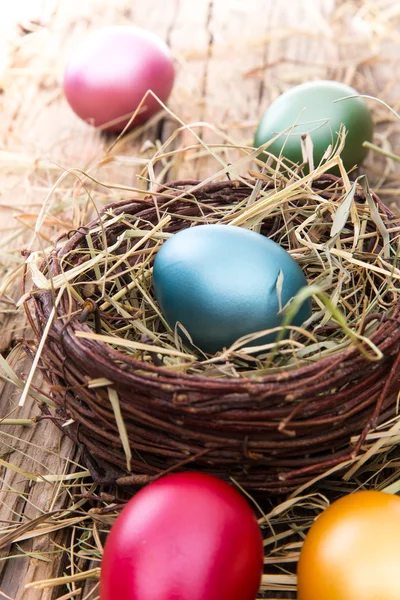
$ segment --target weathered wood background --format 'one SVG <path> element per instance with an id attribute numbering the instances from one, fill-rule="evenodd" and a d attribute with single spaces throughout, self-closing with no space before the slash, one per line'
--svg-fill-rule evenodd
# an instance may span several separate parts
<path id="1" fill-rule="evenodd" d="M 178 75 L 169 106 L 184 123 L 205 121 L 214 124 L 237 140 L 250 143 L 261 112 L 283 89 L 314 77 L 339 79 L 398 108 L 400 81 L 400 5 L 398 1 L 338 0 L 80 0 L 14 0 L 0 4 L 0 217 L 2 262 L 16 265 L 20 249 L 32 247 L 37 212 L 64 169 L 82 168 L 99 158 L 110 141 L 77 119 L 67 105 L 61 90 L 63 65 L 70 49 L 93 27 L 132 22 L 156 32 L 170 44 L 176 60 Z M 56 482 L 35 479 L 33 474 L 48 475 L 71 471 L 77 454 L 72 444 L 49 421 L 30 426 L 14 426 L 0 422 L 0 461 L 9 465 L 0 469 L 0 524 L 5 528 L 0 537 L 0 598 L 30 600 L 97 596 L 95 589 L 25 588 L 26 584 L 67 574 L 65 559 L 71 544 L 72 528 L 22 541 L 20 528 L 13 537 L 10 523 L 19 524 L 72 502 L 68 495 L 80 491 L 78 486 L 70 492 Z M 1 349 L 19 377 L 28 371 L 29 363 L 13 349 L 23 332 L 23 318 L 13 302 L 19 298 L 18 276 L 0 300 Z M 365 167 L 372 183 L 389 203 L 396 203 L 399 173 L 395 161 L 384 161 L 375 155 L 370 156 Z M 23 408 L 18 408 L 20 391 L 5 381 L 1 387 L 0 410 L 1 418 L 30 418 L 38 413 L 34 399 L 28 398 Z M 66 207 L 57 219 L 47 215 L 48 239 L 71 226 L 72 178 L 60 182 L 52 199 Z M 396 153 L 396 120 L 385 107 L 371 101 L 378 128 L 375 143 Z M 158 134 L 164 140 L 177 125 L 171 117 L 120 146 L 119 155 L 131 158 L 139 155 L 144 142 Z M 100 177 L 126 185 L 138 185 L 131 159 L 103 170 Z M 213 171 L 211 161 L 183 163 L 177 175 L 203 176 Z M 94 190 L 95 201 L 102 202 L 102 192 Z M 212 134 L 204 127 L 199 129 L 205 138 Z"/>

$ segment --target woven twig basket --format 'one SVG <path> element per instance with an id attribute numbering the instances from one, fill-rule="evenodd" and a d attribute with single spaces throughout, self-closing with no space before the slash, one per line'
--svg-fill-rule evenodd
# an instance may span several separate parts
<path id="1" fill-rule="evenodd" d="M 282 369 L 258 378 L 211 378 L 199 375 L 177 373 L 159 364 L 137 360 L 100 341 L 78 338 L 76 331 L 94 331 L 78 316 L 83 309 L 66 291 L 57 308 L 57 318 L 53 320 L 41 359 L 42 368 L 51 383 L 52 397 L 59 408 L 50 415 L 59 426 L 71 419 L 74 423 L 64 428 L 82 446 L 86 462 L 96 480 L 124 484 L 143 484 L 169 470 L 186 468 L 206 471 L 222 477 L 232 476 L 247 489 L 282 493 L 303 483 L 359 452 L 367 433 L 371 427 L 396 415 L 396 394 L 400 387 L 400 308 L 393 293 L 393 305 L 386 314 L 369 315 L 368 319 L 381 321 L 370 338 L 384 357 L 373 363 L 352 346 L 300 368 Z M 170 183 L 163 191 L 174 189 L 169 204 L 172 219 L 165 228 L 165 232 L 173 232 L 183 226 L 178 214 L 200 216 L 199 204 L 203 212 L 242 201 L 249 195 L 249 186 L 237 181 L 224 181 L 200 186 L 198 181 Z M 99 225 L 98 218 L 77 232 L 41 266 L 47 277 L 58 276 L 62 257 L 65 270 L 85 259 L 87 232 Z M 112 213 L 136 216 L 140 223 L 156 224 L 165 198 L 161 195 L 142 200 L 129 200 L 112 205 Z M 130 473 L 107 388 L 90 388 L 90 381 L 98 378 L 108 378 L 117 394 L 132 453 Z M 32 323 L 40 339 L 54 306 L 54 293 L 35 289 L 32 295 L 36 318 Z M 315 193 L 331 199 L 338 195 L 337 178 L 324 174 L 312 184 Z M 107 228 L 108 241 L 121 234 L 124 224 L 119 221 Z M 278 218 L 263 222 L 262 233 L 269 234 L 279 228 Z M 374 199 L 383 219 L 394 219 L 392 215 L 374 194 Z M 370 244 L 374 252 L 381 252 L 382 242 L 378 232 Z M 365 203 L 363 192 L 357 191 L 354 202 Z M 189 199 L 198 202 L 187 202 L 181 194 L 192 187 Z M 100 234 L 93 238 L 100 248 L 104 241 Z M 352 436 L 359 436 L 357 444 L 351 443 Z"/>

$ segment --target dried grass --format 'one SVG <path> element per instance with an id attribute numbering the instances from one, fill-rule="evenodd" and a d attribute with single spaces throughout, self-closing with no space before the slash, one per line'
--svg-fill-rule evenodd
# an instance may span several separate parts
<path id="1" fill-rule="evenodd" d="M 343 168 L 336 153 L 309 175 L 304 176 L 294 171 L 284 174 L 269 170 L 256 160 L 251 148 L 231 144 L 238 157 L 232 164 L 225 164 L 210 181 L 233 174 L 245 181 L 238 173 L 250 171 L 257 183 L 249 183 L 249 200 L 240 207 L 228 207 L 223 218 L 227 223 L 255 227 L 267 216 L 284 214 L 287 222 L 292 225 L 299 197 L 304 200 L 304 222 L 284 229 L 282 239 L 290 241 L 292 254 L 311 273 L 316 285 L 311 288 L 319 309 L 315 312 L 310 332 L 302 344 L 286 343 L 273 358 L 273 366 L 263 363 L 252 368 L 253 375 L 264 374 L 265 370 L 312 360 L 336 352 L 349 344 L 369 343 L 368 357 L 372 360 L 379 360 L 379 351 L 368 339 L 374 328 L 373 322 L 361 334 L 361 325 L 354 329 L 354 324 L 363 323 L 369 314 L 388 310 L 387 293 L 397 295 L 397 282 L 400 278 L 397 250 L 397 223 L 384 220 L 375 209 L 364 177 L 351 185 L 345 174 L 341 202 L 325 200 L 314 193 L 309 183 L 334 165 Z M 149 361 L 155 353 L 164 355 L 166 368 L 222 377 L 230 373 L 250 375 L 241 364 L 243 356 L 236 347 L 229 349 L 219 357 L 200 361 L 177 342 L 176 335 L 166 327 L 161 337 L 156 322 L 162 319 L 151 293 L 151 273 L 148 258 L 168 235 L 160 232 L 170 219 L 165 209 L 168 204 L 169 191 L 165 189 L 163 211 L 156 226 L 141 231 L 122 214 L 105 213 L 99 228 L 86 234 L 90 256 L 77 267 L 68 268 L 57 277 L 49 279 L 38 267 L 50 250 L 45 248 L 30 255 L 28 263 L 33 282 L 42 289 L 52 290 L 56 298 L 65 290 L 84 307 L 86 299 L 81 296 L 82 284 L 88 272 L 92 273 L 90 285 L 98 290 L 96 299 L 101 309 L 101 332 L 96 332 L 92 321 L 93 332 L 79 334 L 86 339 L 92 338 L 123 347 L 125 352 Z M 347 476 L 334 476 L 340 469 L 335 467 L 268 510 L 264 499 L 260 524 L 265 532 L 266 570 L 262 585 L 267 594 L 276 593 L 290 598 L 295 589 L 294 568 L 304 535 L 313 519 L 336 496 L 364 486 L 394 491 L 399 486 L 396 470 L 398 460 L 394 451 L 398 440 L 399 421 L 396 417 L 370 433 L 364 442 L 361 455 L 348 462 Z M 140 177 L 151 190 L 161 182 L 153 179 L 158 164 L 170 159 L 199 160 L 199 155 L 204 156 L 205 144 L 197 143 L 169 152 L 169 144 L 176 141 L 175 133 L 148 162 Z M 124 238 L 130 238 L 130 244 L 123 254 L 117 253 L 122 238 L 100 251 L 92 243 L 94 234 L 103 235 L 109 225 L 121 221 L 127 226 Z M 100 561 L 101 555 L 98 540 L 99 531 L 89 527 L 92 552 L 74 550 L 73 557 Z M 143 252 L 144 262 L 139 264 L 140 275 L 127 284 L 122 279 L 128 271 L 128 258 Z M 381 252 L 375 257 L 365 246 L 374 236 L 368 233 L 371 224 L 384 240 Z M 99 570 L 95 567 L 66 577 L 61 581 L 69 585 L 98 576 Z M 98 500 L 94 503 L 97 519 L 105 512 L 108 524 L 114 514 L 113 505 Z M 116 397 L 112 401 L 122 440 L 127 440 Z M 365 205 L 355 205 L 353 200 L 356 186 L 362 186 L 367 198 Z M 333 322 L 340 324 L 322 341 L 317 329 Z M 31 583 L 39 589 L 59 585 L 61 579 Z M 142 301 L 138 306 L 131 295 L 139 285 Z M 273 177 L 275 189 L 263 192 L 263 184 Z M 122 328 L 115 328 L 112 317 L 127 319 Z M 109 381 L 92 381 L 91 387 L 107 385 Z M 366 302 L 361 300 L 367 289 L 371 290 Z M 255 193 L 261 195 L 256 204 L 251 201 Z M 320 232 L 328 230 L 328 244 Z M 220 148 L 216 144 L 212 150 L 213 157 Z M 230 366 L 226 372 L 218 364 Z M 125 442 L 127 461 L 131 459 Z M 89 510 L 85 523 L 93 517 Z M 81 527 L 75 524 L 76 537 Z M 357 275 L 345 278 L 342 273 Z"/>
<path id="2" fill-rule="evenodd" d="M 254 124 L 246 122 L 219 127 L 212 125 L 175 123 L 173 136 L 163 142 L 148 142 L 132 157 L 128 148 L 142 136 L 152 138 L 160 115 L 148 126 L 128 134 L 92 164 L 68 169 L 49 159 L 40 159 L 27 153 L 1 151 L 2 169 L 27 178 L 28 186 L 35 187 L 37 202 L 15 206 L 17 226 L 1 239 L 1 315 L 14 318 L 17 308 L 12 298 L 23 271 L 26 257 L 20 257 L 18 248 L 22 239 L 31 252 L 29 263 L 34 281 L 40 257 L 50 254 L 53 239 L 85 223 L 106 204 L 130 195 L 144 195 L 166 180 L 205 164 L 211 173 L 220 168 L 219 175 L 246 176 L 251 156 L 251 142 L 242 137 Z M 1 527 L 0 545 L 15 544 L 13 553 L 1 560 L 14 560 L 28 552 L 21 542 L 41 536 L 49 537 L 48 551 L 30 556 L 39 561 L 50 561 L 61 554 L 69 558 L 64 574 L 59 578 L 31 582 L 28 587 L 37 589 L 56 588 L 59 600 L 77 597 L 92 600 L 98 597 L 98 577 L 104 536 L 125 500 L 122 494 L 101 490 L 91 482 L 88 471 L 78 464 L 60 458 L 58 472 L 48 472 L 44 464 L 36 464 L 35 471 L 20 469 L 21 478 L 52 487 L 50 508 L 34 507 L 39 517 L 30 521 L 20 520 L 20 515 Z M 400 440 L 400 422 L 397 416 L 370 432 L 364 442 L 361 455 L 347 462 L 345 474 L 337 474 L 343 465 L 333 468 L 286 498 L 271 503 L 264 498 L 252 498 L 264 535 L 266 552 L 265 569 L 260 598 L 295 598 L 295 566 L 304 536 L 313 520 L 336 497 L 364 487 L 398 493 L 400 489 L 398 444 Z M 316 277 L 330 282 L 323 289 L 332 301 L 331 309 L 320 300 L 321 320 L 338 310 L 347 313 L 350 324 L 374 309 L 370 304 L 356 304 L 348 314 L 348 300 L 341 276 L 351 264 L 359 276 L 357 285 L 360 289 L 368 281 L 376 292 L 376 303 L 385 310 L 384 294 L 400 275 L 388 259 L 393 250 L 386 245 L 389 256 L 380 256 L 371 270 L 365 260 L 348 252 L 347 247 L 354 247 L 358 252 L 366 238 L 362 228 L 367 213 L 355 211 L 351 198 L 352 188 L 344 177 L 347 197 L 334 219 L 339 244 L 331 244 L 329 261 L 322 248 L 313 243 L 319 257 Z M 362 51 L 348 39 L 337 40 L 345 60 L 324 70 L 372 96 L 375 82 L 370 69 L 380 60 L 390 65 L 390 57 L 378 55 L 383 40 L 399 36 L 395 26 L 399 18 L 397 2 L 364 3 L 357 11 L 349 1 L 339 3 L 335 16 L 338 29 L 349 16 L 368 33 Z M 395 163 L 400 161 L 393 142 L 398 134 L 397 117 L 373 101 L 371 105 L 378 125 L 378 133 L 367 164 L 368 176 L 374 190 L 396 211 L 400 186 L 400 172 Z M 293 173 L 292 187 L 262 205 L 243 207 L 243 213 L 234 215 L 237 224 L 250 223 L 255 226 L 265 210 L 281 211 L 308 182 Z M 3 382 L 12 384 L 40 403 L 53 404 L 45 389 L 26 385 L 26 379 L 19 374 L 13 359 L 21 349 L 17 347 L 5 358 L 1 356 L 0 372 Z M 273 70 L 272 82 L 296 83 L 307 73 L 317 71 L 310 62 L 304 65 L 278 61 L 262 65 L 245 76 L 252 78 L 267 69 Z M 32 426 L 37 418 L 24 419 L 9 415 L 0 422 L 0 440 L 14 452 L 21 453 L 19 438 L 7 433 L 6 425 Z M 132 341 L 139 333 L 154 336 L 154 331 L 140 314 L 135 334 L 121 330 L 112 340 L 133 342 L 130 352 L 149 350 Z M 169 354 L 169 368 L 196 369 L 186 351 L 182 357 L 174 353 L 175 339 L 170 332 L 165 335 Z M 305 360 L 301 354 L 316 342 L 309 337 L 301 348 L 293 344 L 278 356 L 281 363 Z M 309 230 L 292 230 L 293 238 L 307 244 L 314 226 L 312 211 L 318 204 L 309 204 Z M 99 256 L 93 251 L 94 264 L 99 270 L 116 265 L 110 256 Z M 351 343 L 348 332 L 341 327 L 330 341 L 336 346 Z M 122 293 L 102 308 L 109 313 L 120 310 L 125 291 L 121 286 Z M 52 534 L 61 530 L 69 531 L 68 545 L 57 545 Z M 345 234 L 343 212 L 351 219 L 357 233 Z M 13 327 L 18 337 L 24 332 L 24 324 L 13 322 L 8 327 L 8 335 Z M 63 511 L 52 511 L 59 496 L 65 497 Z M 10 470 L 15 469 L 14 463 L 2 455 L 1 464 Z M 73 283 L 62 280 L 51 283 L 56 290 Z M 120 169 L 121 177 L 116 181 L 109 178 L 111 170 Z M 8 491 L 26 501 L 26 496 L 16 488 Z M 205 361 L 201 368 L 211 373 L 215 366 Z M 293 249 L 293 256 L 302 260 L 301 246 Z M 213 141 L 206 144 L 201 141 L 212 131 Z M 92 381 L 92 387 L 107 385 L 107 381 Z M 137 175 L 137 184 L 132 185 L 132 171 Z M 385 89 L 385 97 L 391 96 L 389 84 Z M 320 352 L 333 351 L 329 346 Z M 310 201 L 317 202 L 310 192 Z M 180 135 L 185 141 L 181 148 Z M 253 166 L 261 179 L 260 170 Z M 188 136 L 194 135 L 189 145 Z"/>

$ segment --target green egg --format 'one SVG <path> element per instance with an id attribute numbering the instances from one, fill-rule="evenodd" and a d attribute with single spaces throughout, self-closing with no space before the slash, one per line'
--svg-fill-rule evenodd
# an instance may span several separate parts
<path id="1" fill-rule="evenodd" d="M 281 134 L 266 150 L 273 155 L 285 158 L 296 164 L 302 164 L 301 136 L 310 133 L 313 146 L 314 165 L 318 166 L 329 146 L 337 144 L 339 128 L 344 125 L 347 131 L 345 144 L 341 157 L 346 171 L 361 164 L 368 151 L 363 145 L 363 141 L 372 141 L 373 129 L 372 116 L 364 100 L 360 97 L 337 100 L 358 94 L 353 88 L 340 82 L 332 81 L 313 81 L 295 87 L 284 93 L 273 102 L 263 114 L 255 136 L 254 146 L 258 147 L 275 137 L 277 134 Z"/>

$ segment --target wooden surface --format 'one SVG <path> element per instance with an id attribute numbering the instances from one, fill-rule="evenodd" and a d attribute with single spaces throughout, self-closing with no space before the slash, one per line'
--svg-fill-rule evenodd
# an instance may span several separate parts
<path id="1" fill-rule="evenodd" d="M 400 4 L 395 1 L 287 0 L 281 3 L 274 0 L 89 0 L 18 0 L 0 5 L 0 61 L 0 179 L 1 264 L 16 266 L 21 248 L 36 248 L 39 242 L 32 229 L 41 206 L 65 169 L 84 168 L 98 160 L 110 140 L 77 119 L 67 105 L 61 90 L 62 68 L 68 53 L 90 28 L 131 22 L 155 31 L 169 43 L 176 59 L 178 78 L 168 106 L 184 123 L 209 122 L 238 143 L 251 143 L 260 112 L 284 89 L 311 78 L 332 78 L 342 80 L 371 95 L 377 96 L 398 108 Z M 82 591 L 77 587 L 25 588 L 26 584 L 72 573 L 68 567 L 76 536 L 83 530 L 66 529 L 10 544 L 9 529 L 45 513 L 71 505 L 75 500 L 73 495 L 82 491 L 78 484 L 66 490 L 55 481 L 33 480 L 25 474 L 55 475 L 76 469 L 72 462 L 79 459 L 72 444 L 51 422 L 45 421 L 29 426 L 0 425 L 0 459 L 8 465 L 0 471 L 0 521 L 1 525 L 0 598 L 32 600 L 78 597 L 96 598 L 97 583 L 87 585 Z M 141 150 L 159 135 L 164 141 L 176 129 L 177 121 L 171 116 L 118 146 L 118 161 L 95 171 L 100 180 L 138 187 L 134 157 L 145 156 Z M 2 352 L 20 378 L 27 375 L 30 363 L 18 349 L 17 341 L 23 333 L 23 316 L 13 303 L 21 295 L 16 281 L 5 290 L 0 307 L 2 334 L 0 341 Z M 43 244 L 47 245 L 60 232 L 79 225 L 79 213 L 75 208 L 76 197 L 83 192 L 76 177 L 70 175 L 58 183 L 49 200 Z M 365 166 L 373 185 L 379 189 L 389 204 L 396 198 L 398 171 L 395 162 L 386 162 L 373 155 Z M 4 382 L 1 391 L 0 417 L 27 419 L 39 414 L 35 399 L 29 397 L 23 408 L 18 408 L 20 393 L 12 384 Z M 385 108 L 372 101 L 375 119 L 379 124 L 375 143 L 396 151 L 396 121 Z M 216 167 L 212 159 L 183 161 L 171 169 L 171 176 L 208 177 Z M 207 141 L 221 141 L 223 135 L 204 125 L 193 128 Z M 92 185 L 91 194 L 98 207 L 104 202 L 105 188 Z M 78 569 L 86 566 L 85 554 L 73 560 Z M 188 130 L 180 136 L 181 143 L 189 145 L 192 135 Z M 115 198 L 124 197 L 120 191 L 106 191 Z M 15 539 L 21 538 L 21 528 L 15 527 Z M 264 597 L 275 598 L 277 594 L 267 590 Z M 62 212 L 51 209 L 58 203 L 64 207 Z M 37 375 L 35 382 L 40 389 L 44 386 Z"/>

